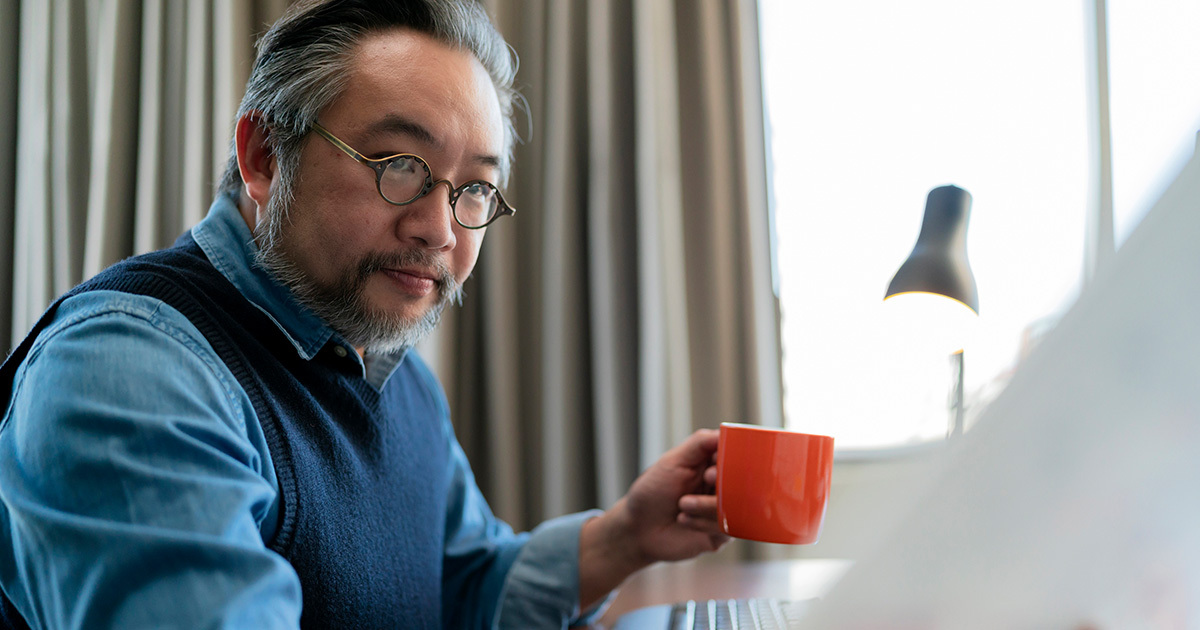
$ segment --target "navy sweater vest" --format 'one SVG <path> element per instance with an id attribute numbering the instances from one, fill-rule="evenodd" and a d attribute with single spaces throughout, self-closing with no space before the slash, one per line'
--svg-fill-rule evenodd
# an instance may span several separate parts
<path id="1" fill-rule="evenodd" d="M 310 361 L 303 360 L 279 329 L 216 270 L 189 233 L 181 237 L 172 248 L 125 260 L 77 287 L 54 304 L 0 369 L 0 400 L 9 397 L 15 372 L 39 332 L 50 323 L 60 301 L 83 291 L 114 290 L 158 298 L 178 310 L 203 334 L 249 396 L 265 434 L 280 487 L 280 526 L 267 546 L 291 562 L 299 576 L 303 595 L 302 628 L 434 628 L 442 626 L 441 578 L 451 436 L 444 426 L 445 402 L 431 386 L 427 368 L 413 355 L 406 357 L 380 394 L 364 380 L 357 366 L 326 348 Z M 18 628 L 27 627 L 10 603 L 0 595 L 0 622 Z"/>

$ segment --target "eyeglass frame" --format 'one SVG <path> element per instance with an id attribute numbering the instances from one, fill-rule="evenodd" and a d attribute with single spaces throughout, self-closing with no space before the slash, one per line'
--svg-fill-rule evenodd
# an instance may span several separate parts
<path id="1" fill-rule="evenodd" d="M 489 181 L 481 179 L 470 180 L 457 187 L 448 179 L 434 180 L 431 168 L 426 160 L 418 155 L 410 153 L 401 153 L 381 158 L 368 158 L 350 146 L 314 120 L 311 129 L 359 163 L 371 168 L 375 172 L 377 192 L 384 201 L 395 206 L 406 206 L 428 195 L 440 184 L 444 182 L 447 186 L 452 218 L 461 227 L 472 230 L 485 228 L 502 216 L 515 215 L 516 211 L 504 198 L 498 186 Z M 393 202 L 382 191 L 382 178 L 389 165 L 400 158 L 414 158 L 425 170 L 425 182 L 421 190 L 409 200 L 402 202 Z M 499 201 L 499 208 L 486 222 L 478 226 L 470 226 L 463 223 L 457 216 L 456 203 L 465 187 L 481 182 L 492 188 L 495 192 Z"/>

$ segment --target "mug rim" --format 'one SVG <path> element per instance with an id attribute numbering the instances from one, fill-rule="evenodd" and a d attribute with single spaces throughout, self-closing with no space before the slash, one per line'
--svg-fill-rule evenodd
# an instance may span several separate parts
<path id="1" fill-rule="evenodd" d="M 821 438 L 834 439 L 832 436 L 793 430 L 789 429 L 742 423 L 728 422 L 722 422 L 719 426 L 723 427 L 727 426 L 734 429 L 746 429 L 776 433 L 780 433 L 809 436 Z"/>

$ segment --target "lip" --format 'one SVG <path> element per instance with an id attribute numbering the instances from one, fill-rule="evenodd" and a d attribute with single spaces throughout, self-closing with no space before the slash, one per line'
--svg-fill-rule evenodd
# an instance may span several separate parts
<path id="1" fill-rule="evenodd" d="M 414 268 L 393 269 L 385 268 L 380 271 L 407 293 L 419 296 L 424 296 L 436 290 L 439 283 L 436 275 L 426 270 Z"/>

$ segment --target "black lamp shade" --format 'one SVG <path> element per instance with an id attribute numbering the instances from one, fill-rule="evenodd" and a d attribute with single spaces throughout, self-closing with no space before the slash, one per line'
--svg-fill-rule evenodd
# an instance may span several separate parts
<path id="1" fill-rule="evenodd" d="M 977 313 L 979 308 L 977 287 L 967 257 L 966 236 L 972 198 L 968 192 L 956 186 L 944 186 L 933 189 L 928 195 L 924 217 L 917 243 L 890 283 L 885 298 L 904 293 L 923 292 L 943 295 L 962 302 Z"/>

